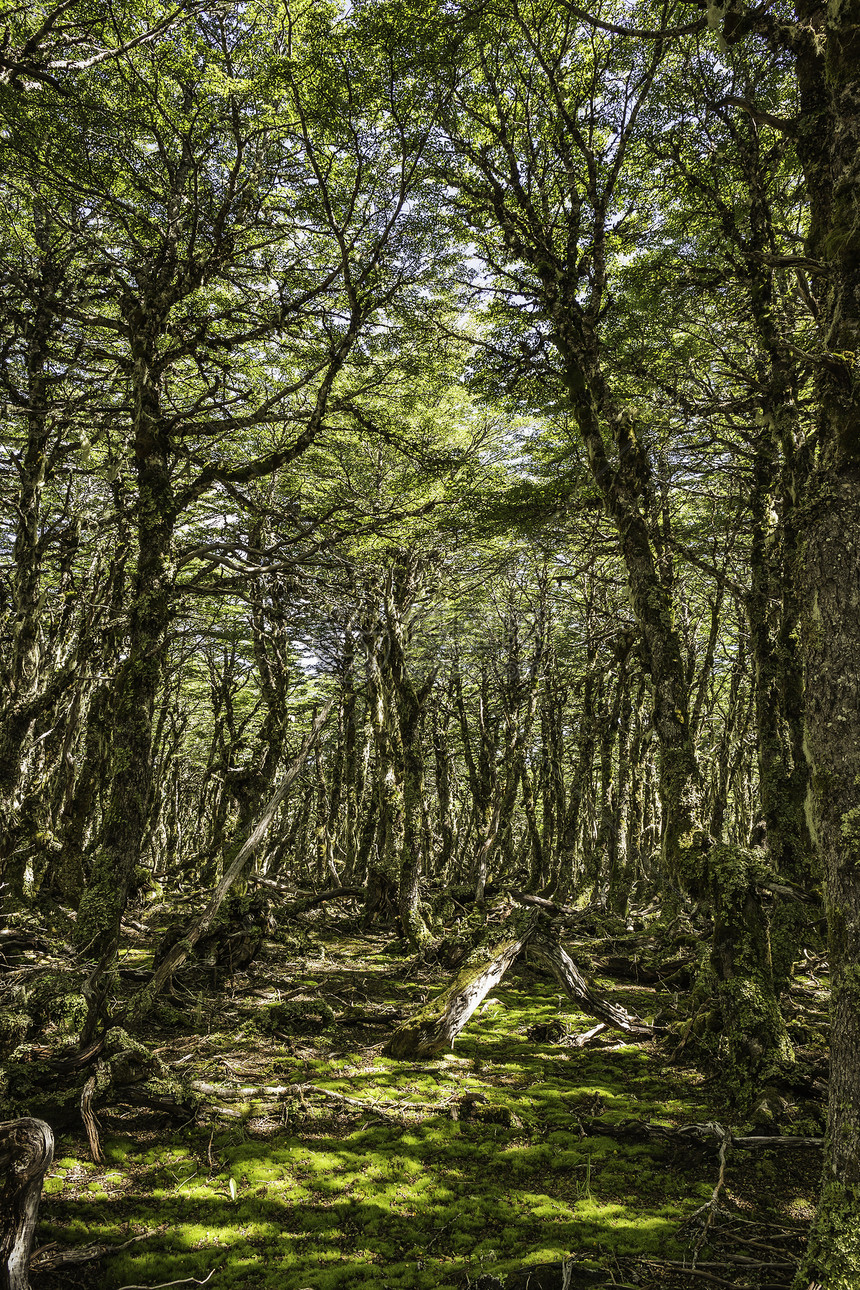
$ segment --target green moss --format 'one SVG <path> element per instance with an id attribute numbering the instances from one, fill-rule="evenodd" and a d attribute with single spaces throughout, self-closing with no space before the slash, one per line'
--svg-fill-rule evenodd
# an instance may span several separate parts
<path id="1" fill-rule="evenodd" d="M 860 1212 L 860 1184 L 841 1184 L 835 1180 L 824 1180 L 806 1257 L 795 1283 L 795 1290 L 805 1289 L 809 1284 L 819 1283 L 828 1290 L 855 1290 L 860 1281 L 860 1224 L 857 1217 Z"/>
<path id="2" fill-rule="evenodd" d="M 330 1027 L 335 1019 L 335 1012 L 323 999 L 280 1002 L 270 1005 L 257 1023 L 261 1031 L 269 1033 L 281 1031 L 292 1034 L 314 1034 Z"/>
<path id="3" fill-rule="evenodd" d="M 252 1061 L 263 1083 L 262 1067 L 282 1070 L 278 1083 L 311 1080 L 363 1103 L 356 1109 L 308 1096 L 287 1107 L 287 1128 L 274 1121 L 221 1128 L 216 1120 L 180 1131 L 162 1127 L 152 1139 L 107 1138 L 104 1167 L 81 1163 L 66 1145 L 43 1203 L 41 1240 L 120 1242 L 136 1231 L 159 1230 L 158 1237 L 111 1256 L 100 1268 L 100 1286 L 145 1285 L 208 1275 L 226 1290 L 353 1290 L 357 1287 L 451 1290 L 487 1272 L 503 1281 L 511 1271 L 585 1250 L 607 1260 L 641 1254 L 685 1256 L 678 1230 L 713 1186 L 713 1159 L 702 1160 L 693 1176 L 678 1171 L 654 1143 L 624 1144 L 597 1132 L 600 1118 L 608 1124 L 660 1115 L 664 1120 L 712 1118 L 687 1076 L 667 1068 L 652 1047 L 566 1051 L 527 1039 L 528 1027 L 560 1015 L 554 983 L 512 971 L 492 993 L 501 1004 L 474 1018 L 460 1040 L 462 1056 L 411 1063 L 380 1058 L 349 1037 L 345 1046 L 335 1018 L 332 1058 L 325 1055 L 313 1034 L 287 1044 L 249 1027 L 239 1041 L 236 1033 L 258 1014 L 256 1001 L 237 999 L 238 1023 L 209 1038 L 198 1074 L 212 1080 L 211 1059 L 220 1048 L 233 1066 Z M 513 1112 L 520 1125 L 451 1120 L 451 1108 L 468 1092 L 484 1094 L 487 1108 Z M 427 982 L 401 989 L 396 977 L 373 978 L 364 961 L 367 948 L 356 940 L 348 951 L 362 966 L 362 984 L 402 1004 Z M 575 1032 L 591 1024 L 570 1007 L 562 1016 Z M 333 941 L 326 962 L 347 953 Z M 127 1051 L 119 1035 L 108 1053 Z M 318 990 L 332 988 L 320 970 Z M 414 1111 L 402 1108 L 409 1101 L 427 1105 Z"/>

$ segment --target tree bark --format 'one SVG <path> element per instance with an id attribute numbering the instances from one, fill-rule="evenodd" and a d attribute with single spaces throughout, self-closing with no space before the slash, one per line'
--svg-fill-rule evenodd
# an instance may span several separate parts
<path id="1" fill-rule="evenodd" d="M 158 364 L 157 343 L 164 319 L 148 313 L 144 304 L 128 304 L 134 406 L 134 446 L 137 489 L 137 530 L 138 548 L 129 631 L 128 654 L 116 678 L 111 783 L 100 845 L 94 857 L 91 879 L 80 905 L 75 941 L 95 957 L 111 963 L 117 950 L 120 922 L 135 866 L 139 861 L 149 812 L 152 771 L 152 736 L 156 699 L 162 676 L 172 604 L 174 574 L 172 556 L 175 509 L 170 467 L 170 444 L 161 413 L 159 389 L 154 374 Z"/>
<path id="2" fill-rule="evenodd" d="M 470 957 L 474 960 L 462 969 L 449 987 L 395 1032 L 384 1048 L 385 1055 L 395 1058 L 417 1058 L 435 1056 L 452 1048 L 455 1039 L 486 995 L 499 982 L 531 937 L 535 922 L 533 915 L 526 919 L 524 929 L 491 946 L 479 946 Z"/>
<path id="3" fill-rule="evenodd" d="M 594 994 L 570 957 L 557 940 L 545 935 L 538 935 L 531 938 L 528 947 L 528 957 L 555 976 L 568 995 L 583 1012 L 630 1035 L 647 1037 L 654 1034 L 654 1028 L 627 1012 L 624 1008 Z"/>
<path id="4" fill-rule="evenodd" d="M 0 1211 L 3 1225 L 0 1234 L 0 1290 L 29 1290 L 28 1274 L 30 1254 L 38 1212 L 44 1176 L 53 1159 L 54 1141 L 52 1130 L 45 1122 L 37 1119 L 25 1118 L 0 1124 L 0 1168 L 5 1167 L 6 1178 L 0 1194 Z"/>
<path id="5" fill-rule="evenodd" d="M 831 1047 L 828 1133 L 822 1188 L 804 1273 L 828 1290 L 850 1290 L 860 1284 L 860 1017 L 860 703 L 860 433 L 855 412 L 858 441 L 855 464 L 841 470 L 821 470 L 805 543 L 806 744 L 810 760 L 811 786 L 808 806 L 825 876 L 831 982 Z"/>

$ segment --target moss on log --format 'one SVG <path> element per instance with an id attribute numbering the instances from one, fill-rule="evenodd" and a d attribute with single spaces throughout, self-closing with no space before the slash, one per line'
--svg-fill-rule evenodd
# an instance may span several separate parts
<path id="1" fill-rule="evenodd" d="M 495 987 L 530 939 L 535 924 L 530 917 L 518 929 L 496 944 L 479 946 L 447 989 L 430 1001 L 424 1008 L 395 1031 L 383 1050 L 385 1055 L 396 1058 L 423 1058 L 437 1055 L 451 1049 L 456 1038 L 472 1014 L 491 989 Z"/>

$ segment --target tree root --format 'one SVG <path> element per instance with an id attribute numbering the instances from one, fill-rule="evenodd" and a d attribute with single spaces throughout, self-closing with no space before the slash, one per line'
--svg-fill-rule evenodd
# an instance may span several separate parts
<path id="1" fill-rule="evenodd" d="M 168 1110 L 182 1107 L 188 1110 L 196 1109 L 197 1097 L 189 1087 L 177 1078 L 161 1060 L 118 1026 L 107 1032 L 95 1070 L 85 1083 L 80 1102 L 81 1114 L 87 1134 L 93 1161 L 102 1163 L 98 1124 L 93 1107 L 95 1099 L 106 1102 L 110 1093 L 117 1093 L 117 1101 L 129 1096 L 132 1101 Z"/>

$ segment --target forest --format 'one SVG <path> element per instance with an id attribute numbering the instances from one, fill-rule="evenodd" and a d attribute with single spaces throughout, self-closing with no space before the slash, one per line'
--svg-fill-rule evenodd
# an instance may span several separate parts
<path id="1" fill-rule="evenodd" d="M 155 1290 L 163 1286 L 395 1290 L 857 1290 L 860 1285 L 860 0 L 2 0 L 0 36 L 0 1290 Z"/>

